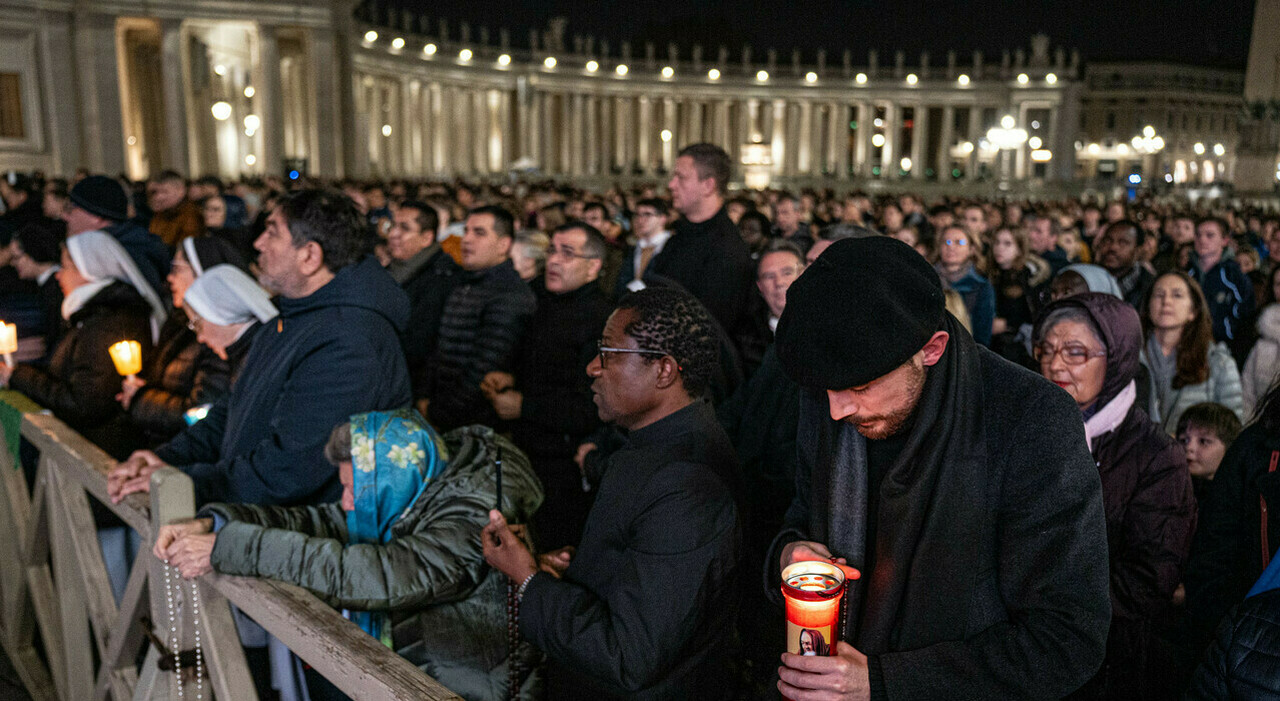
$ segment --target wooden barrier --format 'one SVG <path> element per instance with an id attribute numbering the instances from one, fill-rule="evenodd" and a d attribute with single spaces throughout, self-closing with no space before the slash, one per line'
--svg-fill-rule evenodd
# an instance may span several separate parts
<path id="1" fill-rule="evenodd" d="M 183 651 L 191 649 L 198 635 L 208 677 L 203 686 L 206 698 L 251 701 L 257 698 L 228 604 L 234 604 L 352 698 L 445 700 L 460 698 L 299 587 L 269 580 L 209 574 L 186 586 L 173 571 L 166 586 L 165 565 L 149 554 L 158 526 L 194 515 L 192 481 L 176 469 L 163 467 L 152 476 L 150 497 L 135 494 L 114 506 L 106 496 L 106 474 L 115 461 L 53 416 L 32 413 L 23 416 L 21 434 L 40 451 L 38 470 L 30 492 L 23 472 L 0 436 L 0 594 L 0 643 L 35 701 L 177 699 L 179 676 L 160 668 L 162 653 L 151 643 L 140 671 L 136 661 L 151 621 L 155 637 L 166 647 L 174 637 Z M 142 543 L 119 606 L 112 595 L 89 499 L 100 501 L 138 534 Z M 188 592 L 198 587 L 199 616 L 194 618 Z M 184 697 L 195 698 L 195 681 L 187 680 Z M 171 595 L 176 615 L 169 616 Z"/>

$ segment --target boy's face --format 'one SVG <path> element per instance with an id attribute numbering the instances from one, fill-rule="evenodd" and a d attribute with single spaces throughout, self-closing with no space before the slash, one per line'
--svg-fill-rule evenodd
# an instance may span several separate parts
<path id="1" fill-rule="evenodd" d="M 1212 479 L 1222 460 L 1227 446 L 1216 434 L 1209 430 L 1193 425 L 1188 425 L 1179 433 L 1178 437 L 1185 449 L 1189 471 L 1192 476 L 1208 479 Z"/>

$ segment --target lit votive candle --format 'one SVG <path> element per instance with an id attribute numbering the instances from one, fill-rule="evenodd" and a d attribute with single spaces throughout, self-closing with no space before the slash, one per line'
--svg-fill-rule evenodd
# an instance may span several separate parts
<path id="1" fill-rule="evenodd" d="M 822 561 L 800 561 L 792 564 L 782 571 L 782 591 L 785 602 L 787 651 L 792 654 L 811 656 L 832 656 L 836 654 L 836 639 L 838 635 L 840 605 L 845 589 L 845 573 L 838 565 Z"/>
<path id="2" fill-rule="evenodd" d="M 14 364 L 13 355 L 17 350 L 18 346 L 17 341 L 17 331 L 16 324 L 0 322 L 0 354 L 3 354 L 4 360 L 7 365 L 12 368 Z"/>
<path id="3" fill-rule="evenodd" d="M 141 370 L 142 363 L 140 342 L 131 340 L 126 340 L 112 344 L 109 348 L 109 352 L 118 373 L 123 376 L 136 376 Z"/>

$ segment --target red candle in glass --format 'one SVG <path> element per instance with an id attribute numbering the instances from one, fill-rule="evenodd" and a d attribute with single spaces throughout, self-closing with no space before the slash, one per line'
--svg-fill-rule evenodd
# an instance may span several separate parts
<path id="1" fill-rule="evenodd" d="M 800 561 L 789 566 L 782 571 L 782 591 L 785 602 L 787 626 L 787 651 L 792 654 L 811 656 L 835 656 L 840 606 L 845 589 L 845 575 L 843 570 L 833 563 L 821 561 Z"/>

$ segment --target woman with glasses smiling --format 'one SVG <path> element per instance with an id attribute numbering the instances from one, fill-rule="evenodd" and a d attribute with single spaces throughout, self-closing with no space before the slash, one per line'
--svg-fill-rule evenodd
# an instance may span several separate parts
<path id="1" fill-rule="evenodd" d="M 1048 306 L 1034 330 L 1034 353 L 1043 375 L 1070 395 L 1081 409 L 1086 439 L 1100 475 L 1107 528 L 1112 618 L 1105 661 L 1099 673 L 1083 688 L 1080 698 L 1142 698 L 1172 661 L 1160 655 L 1168 646 L 1153 645 L 1153 620 L 1170 610 L 1173 594 L 1183 576 L 1195 522 L 1195 502 L 1184 452 L 1138 405 L 1135 379 L 1142 343 L 1141 326 L 1136 312 L 1124 301 L 1111 295 L 1090 292 L 1062 299 Z"/>
<path id="2" fill-rule="evenodd" d="M 980 258 L 980 247 L 961 226 L 951 226 L 943 229 L 938 236 L 939 259 L 935 267 L 945 286 L 961 295 L 969 313 L 973 338 L 981 345 L 987 346 L 991 344 L 993 325 L 995 314 L 995 294 L 993 286 L 978 270 L 976 265 Z"/>

